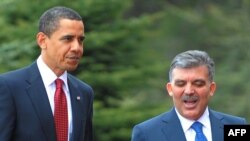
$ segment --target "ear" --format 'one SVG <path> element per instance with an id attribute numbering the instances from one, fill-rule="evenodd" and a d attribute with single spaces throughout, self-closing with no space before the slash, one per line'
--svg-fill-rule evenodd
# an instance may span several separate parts
<path id="1" fill-rule="evenodd" d="M 166 89 L 170 97 L 171 96 L 172 98 L 173 94 L 172 89 L 172 85 L 169 81 L 166 85 Z"/>
<path id="2" fill-rule="evenodd" d="M 213 81 L 210 85 L 210 96 L 213 96 L 216 90 L 216 83 L 214 82 Z"/>
<path id="3" fill-rule="evenodd" d="M 40 33 L 37 33 L 36 38 L 37 43 L 41 49 L 46 49 L 47 45 L 46 44 L 47 35 L 42 32 L 38 32 Z"/>

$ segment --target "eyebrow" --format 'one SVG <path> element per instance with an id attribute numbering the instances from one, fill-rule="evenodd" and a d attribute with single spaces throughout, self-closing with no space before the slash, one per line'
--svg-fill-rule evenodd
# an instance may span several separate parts
<path id="1" fill-rule="evenodd" d="M 61 37 L 60 40 L 63 40 L 67 38 L 73 38 L 75 36 L 73 35 L 65 35 Z M 83 40 L 85 39 L 85 36 L 81 35 L 83 36 L 80 36 L 80 39 Z"/>
<path id="2" fill-rule="evenodd" d="M 75 36 L 72 35 L 62 35 L 64 36 L 60 37 L 60 40 L 62 40 L 66 38 L 71 38 Z"/>
<path id="3" fill-rule="evenodd" d="M 196 79 L 192 81 L 192 83 L 195 82 L 206 82 L 206 80 L 202 79 Z M 187 80 L 177 79 L 173 82 L 182 82 Z"/>

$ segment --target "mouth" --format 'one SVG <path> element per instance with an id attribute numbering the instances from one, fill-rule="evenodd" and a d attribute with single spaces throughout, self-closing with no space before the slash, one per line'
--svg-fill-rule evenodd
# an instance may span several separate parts
<path id="1" fill-rule="evenodd" d="M 185 97 L 184 95 L 182 99 L 184 103 L 187 108 L 194 108 L 197 104 L 199 98 L 197 97 L 199 96 L 193 96 L 195 95 L 189 96 L 190 95 L 185 95 Z"/>
<path id="2" fill-rule="evenodd" d="M 80 59 L 80 57 L 76 56 L 68 56 L 70 57 L 66 57 L 67 62 L 69 63 L 67 64 L 73 65 L 77 65 L 79 63 Z"/>
<path id="3" fill-rule="evenodd" d="M 80 57 L 75 56 L 71 56 L 69 57 L 65 57 L 68 59 L 72 61 L 79 61 L 80 59 Z"/>

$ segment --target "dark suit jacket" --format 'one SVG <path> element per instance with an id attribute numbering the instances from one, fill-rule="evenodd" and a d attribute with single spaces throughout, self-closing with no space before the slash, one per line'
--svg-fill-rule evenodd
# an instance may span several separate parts
<path id="1" fill-rule="evenodd" d="M 139 124 L 134 127 L 132 133 L 132 141 L 186 141 L 186 140 L 181 124 L 175 111 L 174 108 L 168 112 L 162 114 Z M 226 124 L 247 124 L 245 119 L 243 118 L 238 117 L 221 113 L 211 110 L 209 110 L 209 116 L 211 124 L 212 136 L 212 140 L 215 141 L 223 141 L 224 139 L 224 133 L 223 126 Z"/>
<path id="2" fill-rule="evenodd" d="M 25 68 L 17 70 L 0 75 L 0 141 L 56 141 L 55 129 L 53 115 L 42 79 L 35 61 L 33 64 Z M 70 93 L 72 110 L 73 132 L 71 136 L 71 141 L 92 141 L 92 133 L 93 95 L 93 91 L 91 87 L 85 83 L 80 81 L 68 73 L 68 84 Z M 80 100 L 76 98 L 80 96 Z"/>

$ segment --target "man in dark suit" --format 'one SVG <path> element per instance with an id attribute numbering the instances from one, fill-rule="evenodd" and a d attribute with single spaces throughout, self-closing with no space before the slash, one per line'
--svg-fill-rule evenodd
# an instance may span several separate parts
<path id="1" fill-rule="evenodd" d="M 166 85 L 166 89 L 173 100 L 174 106 L 172 109 L 167 112 L 140 123 L 133 128 L 132 135 L 132 141 L 195 141 L 198 137 L 205 141 L 224 141 L 224 125 L 229 124 L 247 124 L 246 119 L 241 117 L 231 115 L 215 111 L 209 108 L 208 105 L 210 98 L 214 95 L 216 88 L 216 84 L 214 81 L 215 65 L 213 61 L 206 52 L 197 50 L 191 50 L 178 54 L 172 61 L 169 72 L 169 81 Z M 197 129 L 195 125 L 200 125 L 201 132 L 196 132 Z"/>
<path id="2" fill-rule="evenodd" d="M 40 18 L 39 25 L 39 31 L 36 37 L 41 53 L 37 60 L 29 66 L 0 75 L 0 141 L 85 141 L 93 141 L 92 128 L 93 100 L 93 92 L 92 87 L 66 72 L 75 70 L 79 63 L 83 53 L 84 28 L 84 24 L 80 15 L 75 11 L 66 7 L 53 7 L 45 12 Z M 58 114 L 60 118 L 54 119 L 56 113 L 61 110 L 56 97 L 55 96 L 56 87 L 55 80 L 60 79 L 63 88 L 59 87 L 61 96 L 65 98 L 63 102 L 65 107 L 63 112 L 66 116 Z M 63 121 L 65 121 L 65 127 L 61 128 Z"/>

